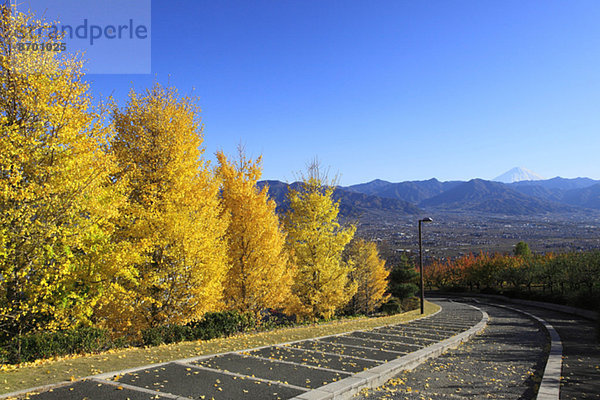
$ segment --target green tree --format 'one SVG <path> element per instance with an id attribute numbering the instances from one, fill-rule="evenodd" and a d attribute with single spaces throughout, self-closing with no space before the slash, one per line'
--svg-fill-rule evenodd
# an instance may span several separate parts
<path id="1" fill-rule="evenodd" d="M 515 246 L 514 250 L 513 250 L 515 255 L 518 256 L 527 257 L 531 256 L 531 251 L 528 244 L 522 241 L 519 241 Z"/>
<path id="2" fill-rule="evenodd" d="M 402 299 L 413 297 L 418 290 L 418 287 L 415 283 L 419 275 L 415 268 L 413 263 L 409 259 L 407 255 L 403 253 L 400 258 L 400 262 L 394 266 L 389 276 L 389 291 L 391 295 L 397 298 Z"/>

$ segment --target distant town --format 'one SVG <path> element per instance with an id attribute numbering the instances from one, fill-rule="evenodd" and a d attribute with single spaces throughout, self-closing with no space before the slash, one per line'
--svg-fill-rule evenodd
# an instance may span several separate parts
<path id="1" fill-rule="evenodd" d="M 490 252 L 504 253 L 513 251 L 515 245 L 520 241 L 526 241 L 535 253 L 582 251 L 600 248 L 600 215 L 578 214 L 535 217 L 517 216 L 498 216 L 486 214 L 444 213 L 432 212 L 424 215 L 432 217 L 434 221 L 423 228 L 423 243 L 425 263 L 434 257 L 441 260 L 461 256 L 469 253 Z M 371 215 L 368 220 L 360 220 L 358 227 L 358 235 L 371 240 L 378 242 L 383 256 L 390 262 L 403 253 L 410 255 L 418 251 L 417 217 L 403 216 L 393 219 Z"/>

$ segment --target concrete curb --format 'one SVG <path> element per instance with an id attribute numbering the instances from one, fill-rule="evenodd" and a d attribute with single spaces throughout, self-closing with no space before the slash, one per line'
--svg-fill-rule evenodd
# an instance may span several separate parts
<path id="1" fill-rule="evenodd" d="M 550 351 L 539 388 L 536 400 L 560 400 L 560 385 L 562 366 L 562 342 L 558 333 L 552 325 L 543 319 L 531 313 L 513 307 L 497 304 L 491 305 L 504 308 L 527 315 L 541 323 L 545 328 L 549 334 L 551 341 Z"/>
<path id="2" fill-rule="evenodd" d="M 534 315 L 522 310 L 517 310 L 535 319 L 544 325 L 550 336 L 551 342 L 551 346 L 550 351 L 536 399 L 539 400 L 558 400 L 560 397 L 560 385 L 562 365 L 562 342 L 558 333 L 552 325 L 544 320 Z"/>
<path id="3" fill-rule="evenodd" d="M 457 347 L 463 342 L 484 330 L 488 322 L 489 318 L 488 314 L 484 311 L 477 307 L 470 305 L 469 306 L 481 311 L 483 315 L 481 320 L 474 326 L 467 330 L 457 335 L 393 360 L 389 362 L 321 387 L 302 394 L 291 399 L 292 400 L 327 400 L 348 399 L 364 388 L 374 388 L 382 385 L 388 380 L 402 371 L 409 371 L 428 360 L 436 357 L 448 350 Z"/>
<path id="4" fill-rule="evenodd" d="M 276 345 L 280 346 L 292 344 L 308 340 L 318 340 L 326 337 L 339 336 L 358 331 L 354 330 L 336 334 L 297 340 L 288 342 L 243 349 L 239 350 L 204 355 L 183 359 L 173 360 L 165 362 L 134 367 L 122 370 L 98 374 L 84 377 L 71 381 L 63 381 L 52 384 L 45 385 L 21 390 L 0 395 L 0 400 L 18 397 L 24 395 L 35 392 L 41 392 L 75 383 L 80 381 L 101 379 L 102 380 L 107 380 L 113 377 L 136 372 L 150 368 L 158 368 L 176 362 L 185 363 L 189 363 L 216 356 L 233 353 L 240 353 L 248 351 L 253 351 L 269 347 Z M 435 312 L 425 316 L 420 316 L 405 322 L 411 322 L 431 317 L 441 312 L 441 307 Z M 397 323 L 380 326 L 382 327 L 399 325 Z"/>

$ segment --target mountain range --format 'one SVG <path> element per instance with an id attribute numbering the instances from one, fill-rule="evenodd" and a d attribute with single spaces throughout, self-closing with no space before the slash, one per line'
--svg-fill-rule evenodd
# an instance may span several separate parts
<path id="1" fill-rule="evenodd" d="M 341 215 L 350 218 L 357 218 L 366 214 L 379 213 L 416 214 L 421 211 L 417 206 L 409 202 L 400 199 L 366 194 L 340 187 L 337 187 L 333 195 L 334 199 L 339 202 Z M 284 212 L 290 207 L 286 197 L 287 193 L 290 189 L 298 190 L 302 184 L 298 182 L 290 184 L 274 180 L 260 181 L 257 185 L 261 188 L 266 185 L 268 185 L 269 196 L 277 203 L 279 212 Z"/>
<path id="2" fill-rule="evenodd" d="M 587 178 L 578 178 L 570 179 L 557 177 L 545 180 L 523 180 L 511 183 L 504 183 L 479 179 L 441 182 L 434 178 L 423 181 L 409 181 L 394 183 L 378 179 L 365 183 L 344 187 L 337 187 L 334 196 L 340 203 L 340 215 L 347 217 L 356 217 L 372 213 L 417 214 L 425 210 L 445 212 L 476 212 L 507 215 L 526 215 L 600 211 L 600 181 Z M 277 202 L 280 211 L 287 209 L 285 196 L 290 187 L 299 188 L 299 183 L 288 184 L 278 181 L 261 181 L 260 186 L 269 185 L 270 196 Z"/>

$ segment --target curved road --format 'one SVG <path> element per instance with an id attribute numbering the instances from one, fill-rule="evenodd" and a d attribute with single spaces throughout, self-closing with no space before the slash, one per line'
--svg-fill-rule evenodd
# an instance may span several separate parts
<path id="1" fill-rule="evenodd" d="M 597 339 L 595 323 L 586 319 L 568 314 L 539 308 L 521 305 L 511 305 L 524 311 L 529 312 L 549 322 L 557 331 L 560 335 L 563 347 L 563 356 L 560 400 L 600 399 L 600 344 Z"/>
<path id="2" fill-rule="evenodd" d="M 460 303 L 470 303 L 469 299 L 455 298 L 456 302 L 438 299 L 443 308 L 437 315 L 403 324 L 230 353 L 144 367 L 117 375 L 111 373 L 72 383 L 35 395 L 19 397 L 53 400 L 78 399 L 143 399 L 154 398 L 239 399 L 316 398 L 316 393 L 328 387 L 352 384 L 364 370 L 374 371 L 399 357 L 433 347 L 440 341 L 465 331 L 481 320 L 483 310 L 491 317 L 485 330 L 458 347 L 407 372 L 401 373 L 381 388 L 365 391 L 356 397 L 366 399 L 534 399 L 545 367 L 549 349 L 549 338 L 542 324 L 530 316 L 480 300 L 475 304 L 481 311 Z M 596 342 L 594 326 L 590 321 L 557 312 L 522 306 L 509 305 L 539 317 L 553 325 L 562 337 L 563 353 L 560 399 L 600 399 L 600 347 Z"/>
<path id="3" fill-rule="evenodd" d="M 490 320 L 485 331 L 457 348 L 409 372 L 402 373 L 378 389 L 365 391 L 357 399 L 487 399 L 534 399 L 548 357 L 549 339 L 545 330 L 538 322 L 519 312 L 495 306 L 487 300 L 481 300 L 476 304 L 490 315 Z M 596 341 L 593 323 L 582 318 L 549 310 L 512 304 L 508 305 L 533 314 L 552 324 L 561 337 L 563 345 L 563 359 L 560 400 L 588 399 L 600 399 L 600 347 Z M 461 299 L 467 303 L 471 300 Z"/>

